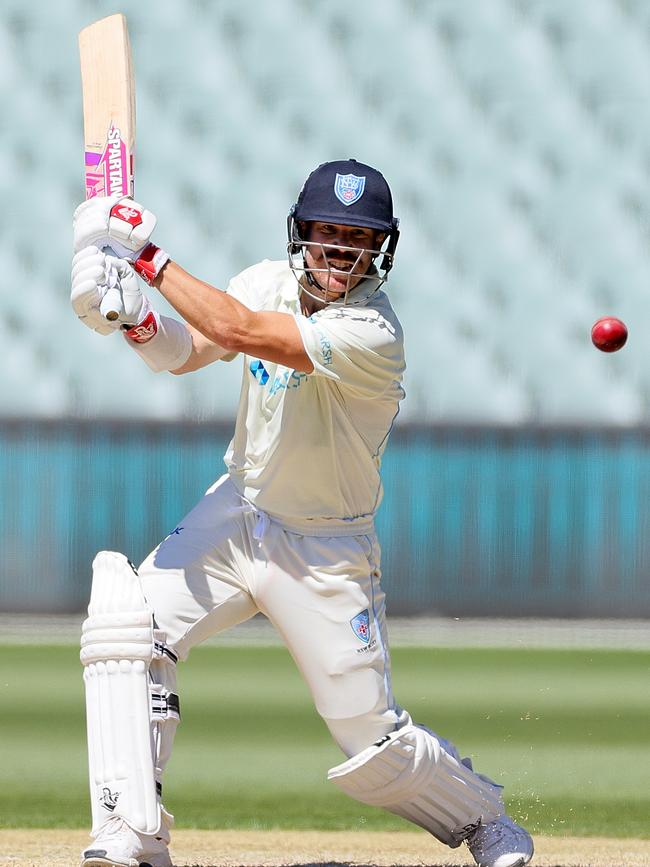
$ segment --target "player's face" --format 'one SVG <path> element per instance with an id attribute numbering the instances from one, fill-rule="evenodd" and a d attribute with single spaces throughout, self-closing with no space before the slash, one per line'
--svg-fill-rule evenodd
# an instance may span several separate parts
<path id="1" fill-rule="evenodd" d="M 307 224 L 305 240 L 310 242 L 306 247 L 305 259 L 307 267 L 316 270 L 311 274 L 320 287 L 326 291 L 328 297 L 339 297 L 354 288 L 363 278 L 372 263 L 372 251 L 376 251 L 381 237 L 376 230 L 364 227 L 341 225 L 315 221 Z"/>

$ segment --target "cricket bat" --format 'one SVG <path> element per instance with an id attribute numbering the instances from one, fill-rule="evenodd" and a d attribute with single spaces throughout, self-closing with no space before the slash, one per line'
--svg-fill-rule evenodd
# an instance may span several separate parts
<path id="1" fill-rule="evenodd" d="M 135 85 L 126 17 L 122 14 L 115 14 L 90 24 L 79 33 L 79 44 L 83 105 L 86 199 L 118 193 L 133 196 L 134 186 L 135 112 Z M 122 305 L 120 293 L 116 287 L 107 291 L 100 308 L 103 315 L 111 322 L 118 318 Z"/>

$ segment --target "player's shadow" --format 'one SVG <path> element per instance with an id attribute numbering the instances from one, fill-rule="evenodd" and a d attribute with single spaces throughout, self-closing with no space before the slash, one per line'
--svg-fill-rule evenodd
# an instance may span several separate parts
<path id="1" fill-rule="evenodd" d="M 318 861 L 318 862 L 291 863 L 289 867 L 359 867 L 359 862 Z M 427 864 L 426 867 L 477 867 L 474 861 L 467 861 L 462 865 L 445 863 Z M 178 864 L 173 867 L 220 867 L 220 865 L 208 865 L 204 864 L 200 865 L 196 864 L 192 865 L 182 865 Z M 400 867 L 423 867 L 422 863 L 412 865 L 400 865 Z M 378 867 L 368 862 L 363 862 L 363 867 Z M 231 867 L 250 867 L 250 865 L 231 865 Z M 564 867 L 559 864 L 554 867 Z M 589 867 L 586 863 L 584 867 Z"/>
<path id="2" fill-rule="evenodd" d="M 290 867 L 359 867 L 359 862 L 346 862 L 321 861 L 317 862 L 306 862 L 298 864 L 291 862 Z M 441 864 L 428 864 L 427 867 L 465 867 L 465 865 L 453 865 L 439 863 Z M 174 867 L 219 867 L 219 865 L 174 865 Z M 422 863 L 414 865 L 400 865 L 400 867 L 423 867 Z M 365 861 L 362 867 L 375 867 L 377 866 Z M 250 867 L 250 865 L 231 865 L 231 867 Z M 468 861 L 466 867 L 477 867 Z"/>
<path id="3" fill-rule="evenodd" d="M 289 867 L 359 867 L 359 862 L 341 862 L 320 861 L 316 862 L 306 862 L 298 864 L 292 862 Z M 427 867 L 476 867 L 475 862 L 468 861 L 462 865 L 445 863 L 427 864 Z M 173 867 L 219 867 L 219 865 L 196 865 L 179 865 Z M 412 865 L 400 865 L 400 867 L 423 867 L 422 863 Z M 363 867 L 375 867 L 377 866 L 367 862 L 363 862 Z M 231 865 L 231 867 L 250 867 L 250 865 Z M 562 867 L 562 865 L 556 865 L 556 867 Z"/>

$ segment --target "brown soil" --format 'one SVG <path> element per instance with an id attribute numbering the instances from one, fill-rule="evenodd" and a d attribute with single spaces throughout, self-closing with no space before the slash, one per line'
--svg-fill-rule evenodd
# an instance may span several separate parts
<path id="1" fill-rule="evenodd" d="M 451 851 L 423 832 L 221 831 L 176 830 L 173 835 L 172 851 L 175 865 L 182 867 L 280 867 L 287 864 L 305 867 L 347 867 L 351 865 L 375 865 L 381 867 L 448 867 L 452 865 L 474 865 L 465 847 Z M 537 837 L 536 852 L 531 867 L 648 867 L 650 863 L 650 840 L 618 840 L 602 838 Z M 79 853 L 89 840 L 85 831 L 47 830 L 0 830 L 0 864 L 15 867 L 70 867 L 78 864 Z"/>

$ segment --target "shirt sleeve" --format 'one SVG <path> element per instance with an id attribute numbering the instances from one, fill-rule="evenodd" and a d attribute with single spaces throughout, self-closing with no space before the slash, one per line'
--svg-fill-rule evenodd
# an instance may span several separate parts
<path id="1" fill-rule="evenodd" d="M 244 270 L 235 276 L 231 278 L 225 291 L 229 295 L 250 309 L 255 310 L 261 309 L 262 302 L 255 291 L 255 276 L 261 265 L 254 265 Z M 238 357 L 239 353 L 233 351 L 221 359 L 225 361 L 231 361 Z"/>
<path id="2" fill-rule="evenodd" d="M 269 284 L 272 280 L 274 263 L 265 260 L 242 271 L 231 279 L 225 291 L 229 295 L 239 301 L 253 311 L 267 309 L 270 295 L 269 290 Z"/>
<path id="3" fill-rule="evenodd" d="M 227 294 L 249 307 L 251 306 L 249 302 L 248 279 L 247 271 L 251 269 L 246 269 L 235 276 L 230 280 L 224 294 Z M 234 360 L 239 356 L 239 352 L 228 352 L 218 360 L 226 362 L 230 362 Z"/>
<path id="4" fill-rule="evenodd" d="M 313 374 L 333 379 L 369 397 L 376 396 L 386 391 L 396 379 L 400 378 L 404 370 L 403 341 L 401 329 L 397 320 L 390 320 L 373 308 L 356 308 L 349 307 L 322 311 L 308 318 L 300 315 L 295 316 L 303 341 L 306 352 L 314 366 Z"/>
<path id="5" fill-rule="evenodd" d="M 230 296 L 241 302 L 241 303 L 250 308 L 249 273 L 250 269 L 246 269 L 235 276 L 231 278 L 225 291 Z"/>

